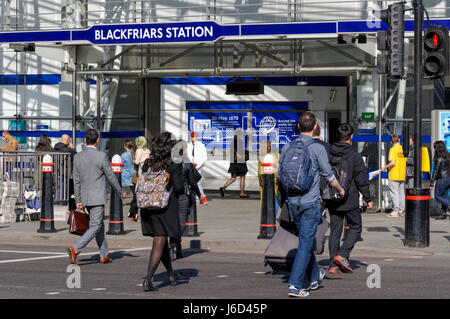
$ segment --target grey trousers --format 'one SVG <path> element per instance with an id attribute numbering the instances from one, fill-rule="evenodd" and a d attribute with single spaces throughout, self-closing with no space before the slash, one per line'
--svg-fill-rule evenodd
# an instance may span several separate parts
<path id="1" fill-rule="evenodd" d="M 405 187 L 406 185 L 406 189 L 410 188 L 414 188 L 414 178 L 412 177 L 407 177 L 407 181 Z"/>
<path id="2" fill-rule="evenodd" d="M 404 212 L 405 210 L 405 183 L 406 182 L 389 180 L 389 188 L 390 192 L 393 202 L 393 212 Z"/>
<path id="3" fill-rule="evenodd" d="M 100 258 L 104 258 L 108 256 L 108 247 L 105 235 L 104 222 L 103 223 L 104 213 L 104 205 L 99 206 L 92 206 L 86 207 L 90 217 L 89 229 L 85 232 L 79 240 L 73 247 L 78 253 L 86 246 L 95 238 L 100 251 Z"/>

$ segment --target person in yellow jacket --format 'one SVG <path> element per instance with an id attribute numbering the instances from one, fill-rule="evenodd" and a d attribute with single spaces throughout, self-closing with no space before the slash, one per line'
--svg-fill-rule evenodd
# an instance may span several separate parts
<path id="1" fill-rule="evenodd" d="M 267 154 L 271 154 L 273 156 L 275 164 L 275 172 L 274 176 L 275 182 L 275 194 L 277 194 L 278 187 L 277 182 L 277 175 L 276 170 L 278 166 L 279 157 L 278 154 L 273 153 L 272 150 L 272 146 L 270 141 L 263 141 L 260 146 L 260 151 L 258 161 L 258 175 L 260 187 L 260 209 L 262 204 L 263 188 L 263 180 L 264 182 L 263 173 L 263 168 L 262 163 L 264 162 L 264 158 Z M 278 209 L 277 205 L 278 206 L 276 203 L 276 212 Z"/>
<path id="2" fill-rule="evenodd" d="M 391 137 L 391 142 L 393 145 L 389 152 L 389 163 L 380 170 L 384 172 L 387 168 L 389 171 L 388 177 L 389 181 L 389 186 L 390 194 L 392 198 L 394 207 L 392 212 L 386 216 L 389 217 L 400 217 L 405 215 L 405 191 L 406 169 L 406 162 L 407 158 L 404 157 L 402 145 L 400 143 L 400 139 L 398 135 L 394 134 Z"/>

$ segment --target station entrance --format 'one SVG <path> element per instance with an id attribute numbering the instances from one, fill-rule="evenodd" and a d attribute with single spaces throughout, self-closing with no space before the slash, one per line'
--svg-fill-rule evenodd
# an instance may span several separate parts
<path id="1" fill-rule="evenodd" d="M 412 96 L 412 42 L 410 33 L 406 35 L 407 79 L 392 82 L 376 71 L 376 28 L 367 30 L 366 20 L 362 21 L 319 22 L 315 23 L 295 22 L 264 24 L 221 25 L 213 21 L 203 23 L 212 28 L 213 38 L 163 38 L 153 41 L 132 40 L 135 34 L 144 36 L 146 28 L 175 28 L 172 23 L 99 25 L 86 29 L 65 30 L 43 34 L 32 31 L 20 33 L 20 43 L 13 42 L 14 37 L 3 34 L 0 39 L 10 47 L 2 53 L 7 65 L 16 65 L 15 78 L 24 80 L 10 83 L 5 77 L 1 89 L 9 113 L 3 116 L 3 129 L 8 128 L 10 120 L 25 121 L 28 132 L 33 132 L 22 145 L 24 149 L 32 150 L 37 143 L 39 127 L 43 127 L 55 140 L 64 132 L 70 132 L 79 151 L 83 143 L 83 130 L 95 128 L 102 132 L 101 149 L 111 155 L 121 153 L 124 140 L 143 135 L 148 139 L 163 131 L 170 131 L 176 139 L 188 140 L 190 130 L 204 127 L 221 131 L 228 127 L 246 129 L 251 137 L 257 136 L 261 130 L 282 129 L 280 145 L 295 137 L 294 119 L 302 112 L 309 110 L 316 114 L 322 129 L 322 139 L 331 143 L 335 141 L 333 132 L 340 122 L 349 122 L 355 127 L 354 146 L 357 151 L 367 153 L 369 171 L 380 168 L 386 161 L 390 134 L 401 132 L 403 122 L 412 119 L 410 104 Z M 204 140 L 209 146 L 211 159 L 205 168 L 205 187 L 217 190 L 229 176 L 226 158 L 228 137 L 220 138 L 211 133 Z M 261 80 L 264 84 L 264 93 L 253 95 L 226 95 L 226 81 L 242 77 Z M 445 84 L 430 81 L 425 83 L 424 114 L 428 114 L 445 92 Z M 248 189 L 257 189 L 257 150 L 250 142 L 250 149 Z M 375 205 L 382 206 L 381 200 L 386 180 L 382 175 L 382 181 L 374 180 Z M 60 76 L 56 82 L 40 76 L 33 78 L 24 73 L 42 73 L 42 65 Z M 184 22 L 185 28 L 203 22 Z M 112 40 L 104 30 L 111 30 Z M 115 39 L 114 34 L 128 36 Z M 425 125 L 425 138 L 430 135 Z"/>

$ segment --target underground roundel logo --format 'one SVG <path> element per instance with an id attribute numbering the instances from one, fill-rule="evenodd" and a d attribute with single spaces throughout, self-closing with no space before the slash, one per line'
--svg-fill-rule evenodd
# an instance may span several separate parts
<path id="1" fill-rule="evenodd" d="M 275 129 L 276 125 L 277 122 L 276 122 L 275 118 L 274 118 L 270 116 L 267 116 L 263 118 L 260 123 L 260 130 L 262 134 L 266 135 L 270 133 Z"/>

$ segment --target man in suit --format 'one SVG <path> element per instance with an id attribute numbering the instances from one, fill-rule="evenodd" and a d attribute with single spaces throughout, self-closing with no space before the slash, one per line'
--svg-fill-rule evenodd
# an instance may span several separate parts
<path id="1" fill-rule="evenodd" d="M 100 138 L 98 132 L 92 128 L 86 131 L 85 143 L 86 149 L 74 156 L 73 175 L 76 202 L 77 209 L 82 210 L 86 208 L 90 216 L 90 221 L 89 228 L 75 245 L 69 247 L 67 250 L 72 263 L 76 264 L 76 260 L 77 256 L 84 247 L 88 245 L 91 240 L 95 238 L 100 250 L 100 263 L 109 263 L 113 261 L 108 255 L 108 249 L 107 242 L 105 237 L 103 220 L 104 216 L 104 209 L 107 202 L 107 191 L 105 178 L 107 179 L 116 193 L 125 198 L 127 194 L 122 191 L 121 187 L 110 166 L 109 160 L 106 154 L 97 150 L 96 148 Z"/>

